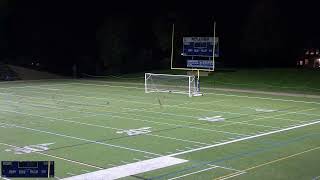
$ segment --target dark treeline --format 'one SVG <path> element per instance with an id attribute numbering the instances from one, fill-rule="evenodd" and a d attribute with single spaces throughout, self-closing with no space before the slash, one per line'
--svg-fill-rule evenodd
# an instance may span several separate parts
<path id="1" fill-rule="evenodd" d="M 289 7 L 286 3 L 273 0 L 245 1 L 229 3 L 220 1 L 206 6 L 181 5 L 181 3 L 169 4 L 158 4 L 154 2 L 125 2 L 109 4 L 100 2 L 90 3 L 71 1 L 67 2 L 47 1 L 13 1 L 0 1 L 0 23 L 4 25 L 0 29 L 0 58 L 11 63 L 17 63 L 27 65 L 35 61 L 39 61 L 42 69 L 63 73 L 70 73 L 73 64 L 77 64 L 80 71 L 91 74 L 122 73 L 152 69 L 169 68 L 171 28 L 172 23 L 176 23 L 185 32 L 196 32 L 203 31 L 194 24 L 211 24 L 213 17 L 217 22 L 217 34 L 220 39 L 220 48 L 221 56 L 217 61 L 225 66 L 246 67 L 283 67 L 294 66 L 296 59 L 304 48 L 315 47 L 319 46 L 319 26 L 316 22 L 318 15 L 316 14 L 315 7 L 297 2 L 291 2 Z"/>

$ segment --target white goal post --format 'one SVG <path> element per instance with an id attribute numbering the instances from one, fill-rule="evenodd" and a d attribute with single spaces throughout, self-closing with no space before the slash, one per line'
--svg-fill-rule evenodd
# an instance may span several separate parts
<path id="1" fill-rule="evenodd" d="M 197 80 L 195 76 L 193 75 L 181 75 L 163 74 L 145 73 L 145 93 L 158 92 L 167 92 L 171 93 L 186 94 L 190 96 L 188 97 L 197 96 L 201 94 L 198 92 L 197 84 Z"/>

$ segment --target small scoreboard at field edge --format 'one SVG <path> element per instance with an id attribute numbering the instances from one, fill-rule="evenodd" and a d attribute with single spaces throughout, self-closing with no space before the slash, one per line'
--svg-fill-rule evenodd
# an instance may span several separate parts
<path id="1" fill-rule="evenodd" d="M 50 178 L 54 177 L 54 161 L 2 161 L 1 164 L 1 175 L 2 177 L 13 178 Z"/>

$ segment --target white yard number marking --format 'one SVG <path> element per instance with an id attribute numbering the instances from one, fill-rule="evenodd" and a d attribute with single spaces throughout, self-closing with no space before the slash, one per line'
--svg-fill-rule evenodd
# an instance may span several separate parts
<path id="1" fill-rule="evenodd" d="M 12 126 L 10 125 L 0 125 L 0 128 L 12 128 Z"/>
<path id="2" fill-rule="evenodd" d="M 213 117 L 209 117 L 201 118 L 197 119 L 200 120 L 212 122 L 223 121 L 226 119 L 221 117 L 223 116 L 215 116 Z"/>
<path id="3" fill-rule="evenodd" d="M 53 144 L 55 143 L 47 143 L 43 144 L 31 145 L 27 146 L 14 148 L 7 149 L 4 151 L 9 152 L 13 151 L 15 155 L 16 154 L 25 154 L 35 152 L 39 152 L 49 150 L 48 146 Z"/>
<path id="4" fill-rule="evenodd" d="M 151 127 L 144 127 L 137 129 L 132 129 L 119 131 L 115 132 L 119 134 L 125 133 L 130 136 L 138 135 L 143 134 L 149 133 L 151 132 L 150 128 L 151 130 Z"/>

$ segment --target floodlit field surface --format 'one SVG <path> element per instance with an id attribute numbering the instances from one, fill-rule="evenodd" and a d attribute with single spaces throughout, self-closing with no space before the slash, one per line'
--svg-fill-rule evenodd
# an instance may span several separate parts
<path id="1" fill-rule="evenodd" d="M 165 156 L 187 161 L 179 164 L 122 178 L 131 180 L 146 179 L 156 180 L 161 179 L 246 179 L 267 179 L 320 179 L 320 99 L 296 97 L 216 91 L 212 89 L 204 89 L 204 96 L 190 98 L 186 95 L 159 93 L 144 94 L 144 84 L 131 82 L 143 82 L 139 80 L 122 79 L 119 83 L 115 77 L 112 82 L 96 80 L 60 80 L 0 82 L 0 160 L 55 160 L 55 168 L 56 180 L 105 169 L 112 168 Z M 219 121 L 209 122 L 202 119 L 215 119 Z"/>

